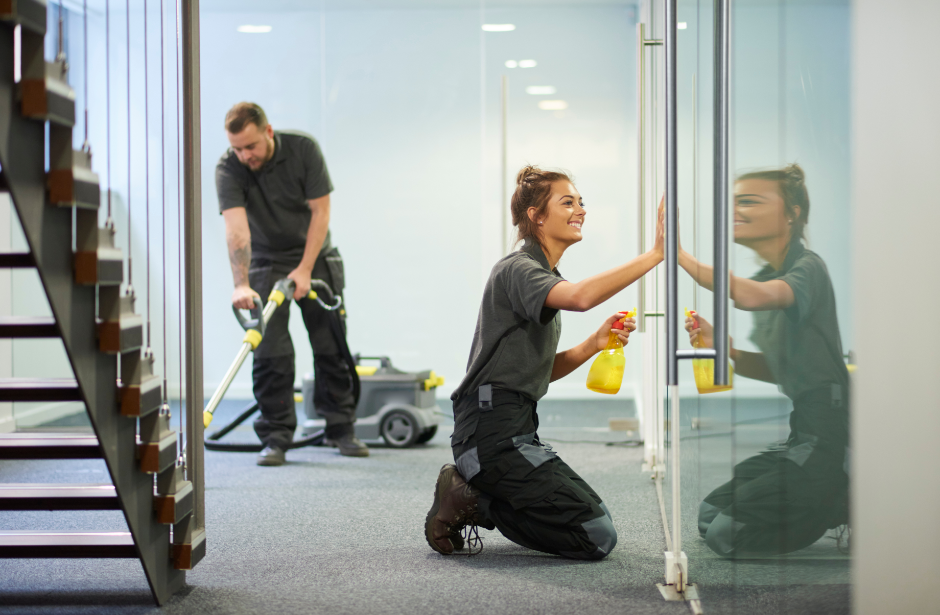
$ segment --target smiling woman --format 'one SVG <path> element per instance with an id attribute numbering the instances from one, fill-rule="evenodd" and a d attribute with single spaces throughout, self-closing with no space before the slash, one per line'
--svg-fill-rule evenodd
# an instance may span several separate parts
<path id="1" fill-rule="evenodd" d="M 560 310 L 587 311 L 615 295 L 656 266 L 663 259 L 663 238 L 661 221 L 654 249 L 625 264 L 574 284 L 563 279 L 556 266 L 567 248 L 581 241 L 586 214 L 581 197 L 567 173 L 527 166 L 518 173 L 510 210 L 523 248 L 497 261 L 485 286 L 466 375 L 453 395 L 455 423 L 452 445 L 456 465 L 446 464 L 440 471 L 431 508 L 426 518 L 425 535 L 431 548 L 444 555 L 463 549 L 465 540 L 478 549 L 476 526 L 494 529 L 524 547 L 575 559 L 598 560 L 607 556 L 618 542 L 610 513 L 600 496 L 538 437 L 536 403 L 547 391 L 549 383 L 566 376 L 605 347 L 613 334 L 625 345 L 635 327 L 632 319 L 625 319 L 623 330 L 612 327 L 623 315 L 611 315 L 583 342 L 568 350 L 557 352 L 561 328 Z"/>

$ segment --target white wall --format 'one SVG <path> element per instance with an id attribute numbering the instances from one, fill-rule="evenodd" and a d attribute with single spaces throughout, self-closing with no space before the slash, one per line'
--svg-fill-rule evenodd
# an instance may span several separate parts
<path id="1" fill-rule="evenodd" d="M 463 376 L 485 276 L 500 254 L 499 86 L 501 73 L 510 76 L 509 168 L 512 175 L 527 162 L 572 170 L 589 209 L 584 242 L 571 250 L 559 267 L 567 278 L 577 280 L 635 257 L 634 30 L 633 7 L 487 10 L 485 20 L 518 24 L 516 32 L 482 34 L 479 10 L 369 10 L 284 13 L 205 12 L 202 16 L 203 181 L 206 345 L 217 359 L 206 363 L 207 389 L 215 387 L 240 343 L 240 330 L 228 313 L 231 279 L 214 186 L 214 165 L 227 146 L 222 123 L 226 110 L 241 99 L 261 103 L 275 127 L 310 131 L 322 144 L 334 183 L 332 233 L 346 260 L 350 347 L 354 352 L 389 355 L 402 369 L 434 369 L 448 378 L 441 394 L 449 394 Z M 635 292 L 631 289 L 588 315 L 566 314 L 562 345 L 573 345 L 584 339 L 607 313 L 636 305 Z M 539 110 L 536 97 L 524 93 L 527 85 L 553 85 L 570 107 L 560 114 Z M 585 396 L 586 367 L 551 388 L 555 396 Z M 313 365 L 297 312 L 291 325 L 298 353 L 298 376 Z M 250 392 L 250 369 L 244 368 L 232 389 L 232 396 Z M 272 25 L 270 35 L 238 34 L 240 24 Z M 539 62 L 536 68 L 509 70 L 504 61 L 532 58 Z M 628 393 L 640 375 L 636 364 L 626 374 Z"/>
<path id="2" fill-rule="evenodd" d="M 856 324 L 860 367 L 856 382 L 856 404 L 853 419 L 853 553 L 854 611 L 861 615 L 937 613 L 934 557 L 940 550 L 940 488 L 940 452 L 935 441 L 940 429 L 940 381 L 936 376 L 940 361 L 940 346 L 931 338 L 940 296 L 937 270 L 931 255 L 940 223 L 935 177 L 940 166 L 940 124 L 935 105 L 940 93 L 935 67 L 940 63 L 940 41 L 934 32 L 940 17 L 940 4 L 922 0 L 902 0 L 888 4 L 872 0 L 856 0 L 853 9 L 853 166 L 855 301 L 862 309 Z"/>

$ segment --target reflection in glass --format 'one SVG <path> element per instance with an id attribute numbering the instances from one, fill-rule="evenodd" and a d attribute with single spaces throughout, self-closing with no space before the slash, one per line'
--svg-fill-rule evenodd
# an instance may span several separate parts
<path id="1" fill-rule="evenodd" d="M 847 463 L 849 386 L 847 369 L 844 362 L 833 288 L 825 262 L 804 245 L 804 230 L 809 219 L 810 202 L 802 168 L 794 163 L 783 169 L 748 173 L 738 177 L 735 186 L 734 241 L 754 251 L 766 264 L 753 278 L 731 277 L 731 297 L 738 309 L 754 312 L 754 325 L 749 338 L 761 352 L 747 352 L 732 346 L 731 354 L 737 376 L 773 383 L 793 402 L 789 438 L 735 465 L 732 479 L 708 494 L 699 506 L 698 527 L 708 546 L 719 555 L 730 557 L 757 557 L 787 553 L 810 546 L 828 531 L 848 523 L 848 484 Z M 713 347 L 712 325 L 698 314 L 685 320 L 693 346 Z M 712 269 L 680 250 L 680 264 L 702 287 L 712 288 Z"/>

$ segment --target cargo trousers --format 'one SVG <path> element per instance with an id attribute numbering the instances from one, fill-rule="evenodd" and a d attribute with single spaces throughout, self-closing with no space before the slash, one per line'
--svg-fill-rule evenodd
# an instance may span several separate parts
<path id="1" fill-rule="evenodd" d="M 255 433 L 265 445 L 285 449 L 292 442 L 297 420 L 294 400 L 295 360 L 294 346 L 288 329 L 291 301 L 285 301 L 276 309 L 266 327 L 262 341 L 254 352 L 253 363 L 253 390 L 262 414 L 254 423 Z M 354 423 L 356 408 L 351 370 L 355 368 L 344 359 L 336 336 L 327 319 L 339 317 L 342 322 L 341 330 L 345 336 L 345 309 L 337 313 L 331 313 L 321 307 L 316 300 L 304 298 L 296 302 L 300 308 L 313 352 L 315 380 L 314 405 L 318 414 L 327 420 L 327 427 Z M 276 281 L 285 278 L 294 268 L 260 258 L 252 260 L 249 272 L 249 284 L 265 301 Z M 334 248 L 316 259 L 311 278 L 325 280 L 337 295 L 344 290 L 344 274 L 342 261 L 338 249 Z"/>
<path id="2" fill-rule="evenodd" d="M 617 544 L 617 535 L 609 511 L 595 491 L 553 451 L 551 446 L 540 441 L 537 434 L 538 420 L 536 402 L 517 392 L 491 388 L 486 384 L 478 390 L 455 401 L 455 430 L 451 441 L 458 472 L 480 492 L 478 508 L 482 526 L 498 530 L 511 541 L 530 549 L 575 559 L 598 560 L 608 555 Z"/>
<path id="3" fill-rule="evenodd" d="M 787 442 L 745 460 L 735 466 L 732 479 L 711 492 L 700 504 L 698 520 L 699 532 L 711 549 L 720 555 L 733 558 L 753 558 L 779 555 L 805 548 L 820 539 L 826 531 L 848 522 L 849 482 L 847 458 L 848 419 L 847 400 L 840 397 L 837 404 L 827 389 L 811 393 L 794 402 L 790 435 Z"/>

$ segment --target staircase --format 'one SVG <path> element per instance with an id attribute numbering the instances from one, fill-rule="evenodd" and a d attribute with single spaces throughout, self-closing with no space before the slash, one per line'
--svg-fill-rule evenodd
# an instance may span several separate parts
<path id="1" fill-rule="evenodd" d="M 86 532 L 0 531 L 0 558 L 140 558 L 156 603 L 160 605 L 185 584 L 185 575 L 205 554 L 205 535 L 193 529 L 194 490 L 178 460 L 177 434 L 170 429 L 169 415 L 163 406 L 161 379 L 152 373 L 152 358 L 143 352 L 144 320 L 134 313 L 133 297 L 121 292 L 124 268 L 122 253 L 113 245 L 114 228 L 99 228 L 100 188 L 86 152 L 73 149 L 72 131 L 75 121 L 75 95 L 67 83 L 65 62 L 46 62 L 43 52 L 47 21 L 45 0 L 0 0 L 0 189 L 9 193 L 28 243 L 29 253 L 0 254 L 0 268 L 36 268 L 53 314 L 53 318 L 0 317 L 0 338 L 62 338 L 75 379 L 0 379 L 0 402 L 33 401 L 81 401 L 85 404 L 96 435 L 0 433 L 0 459 L 105 459 L 113 484 L 0 484 L 0 511 L 29 510 L 122 510 L 130 532 Z M 14 83 L 14 28 L 20 27 L 21 82 Z M 44 168 L 48 146 L 49 172 Z"/>

